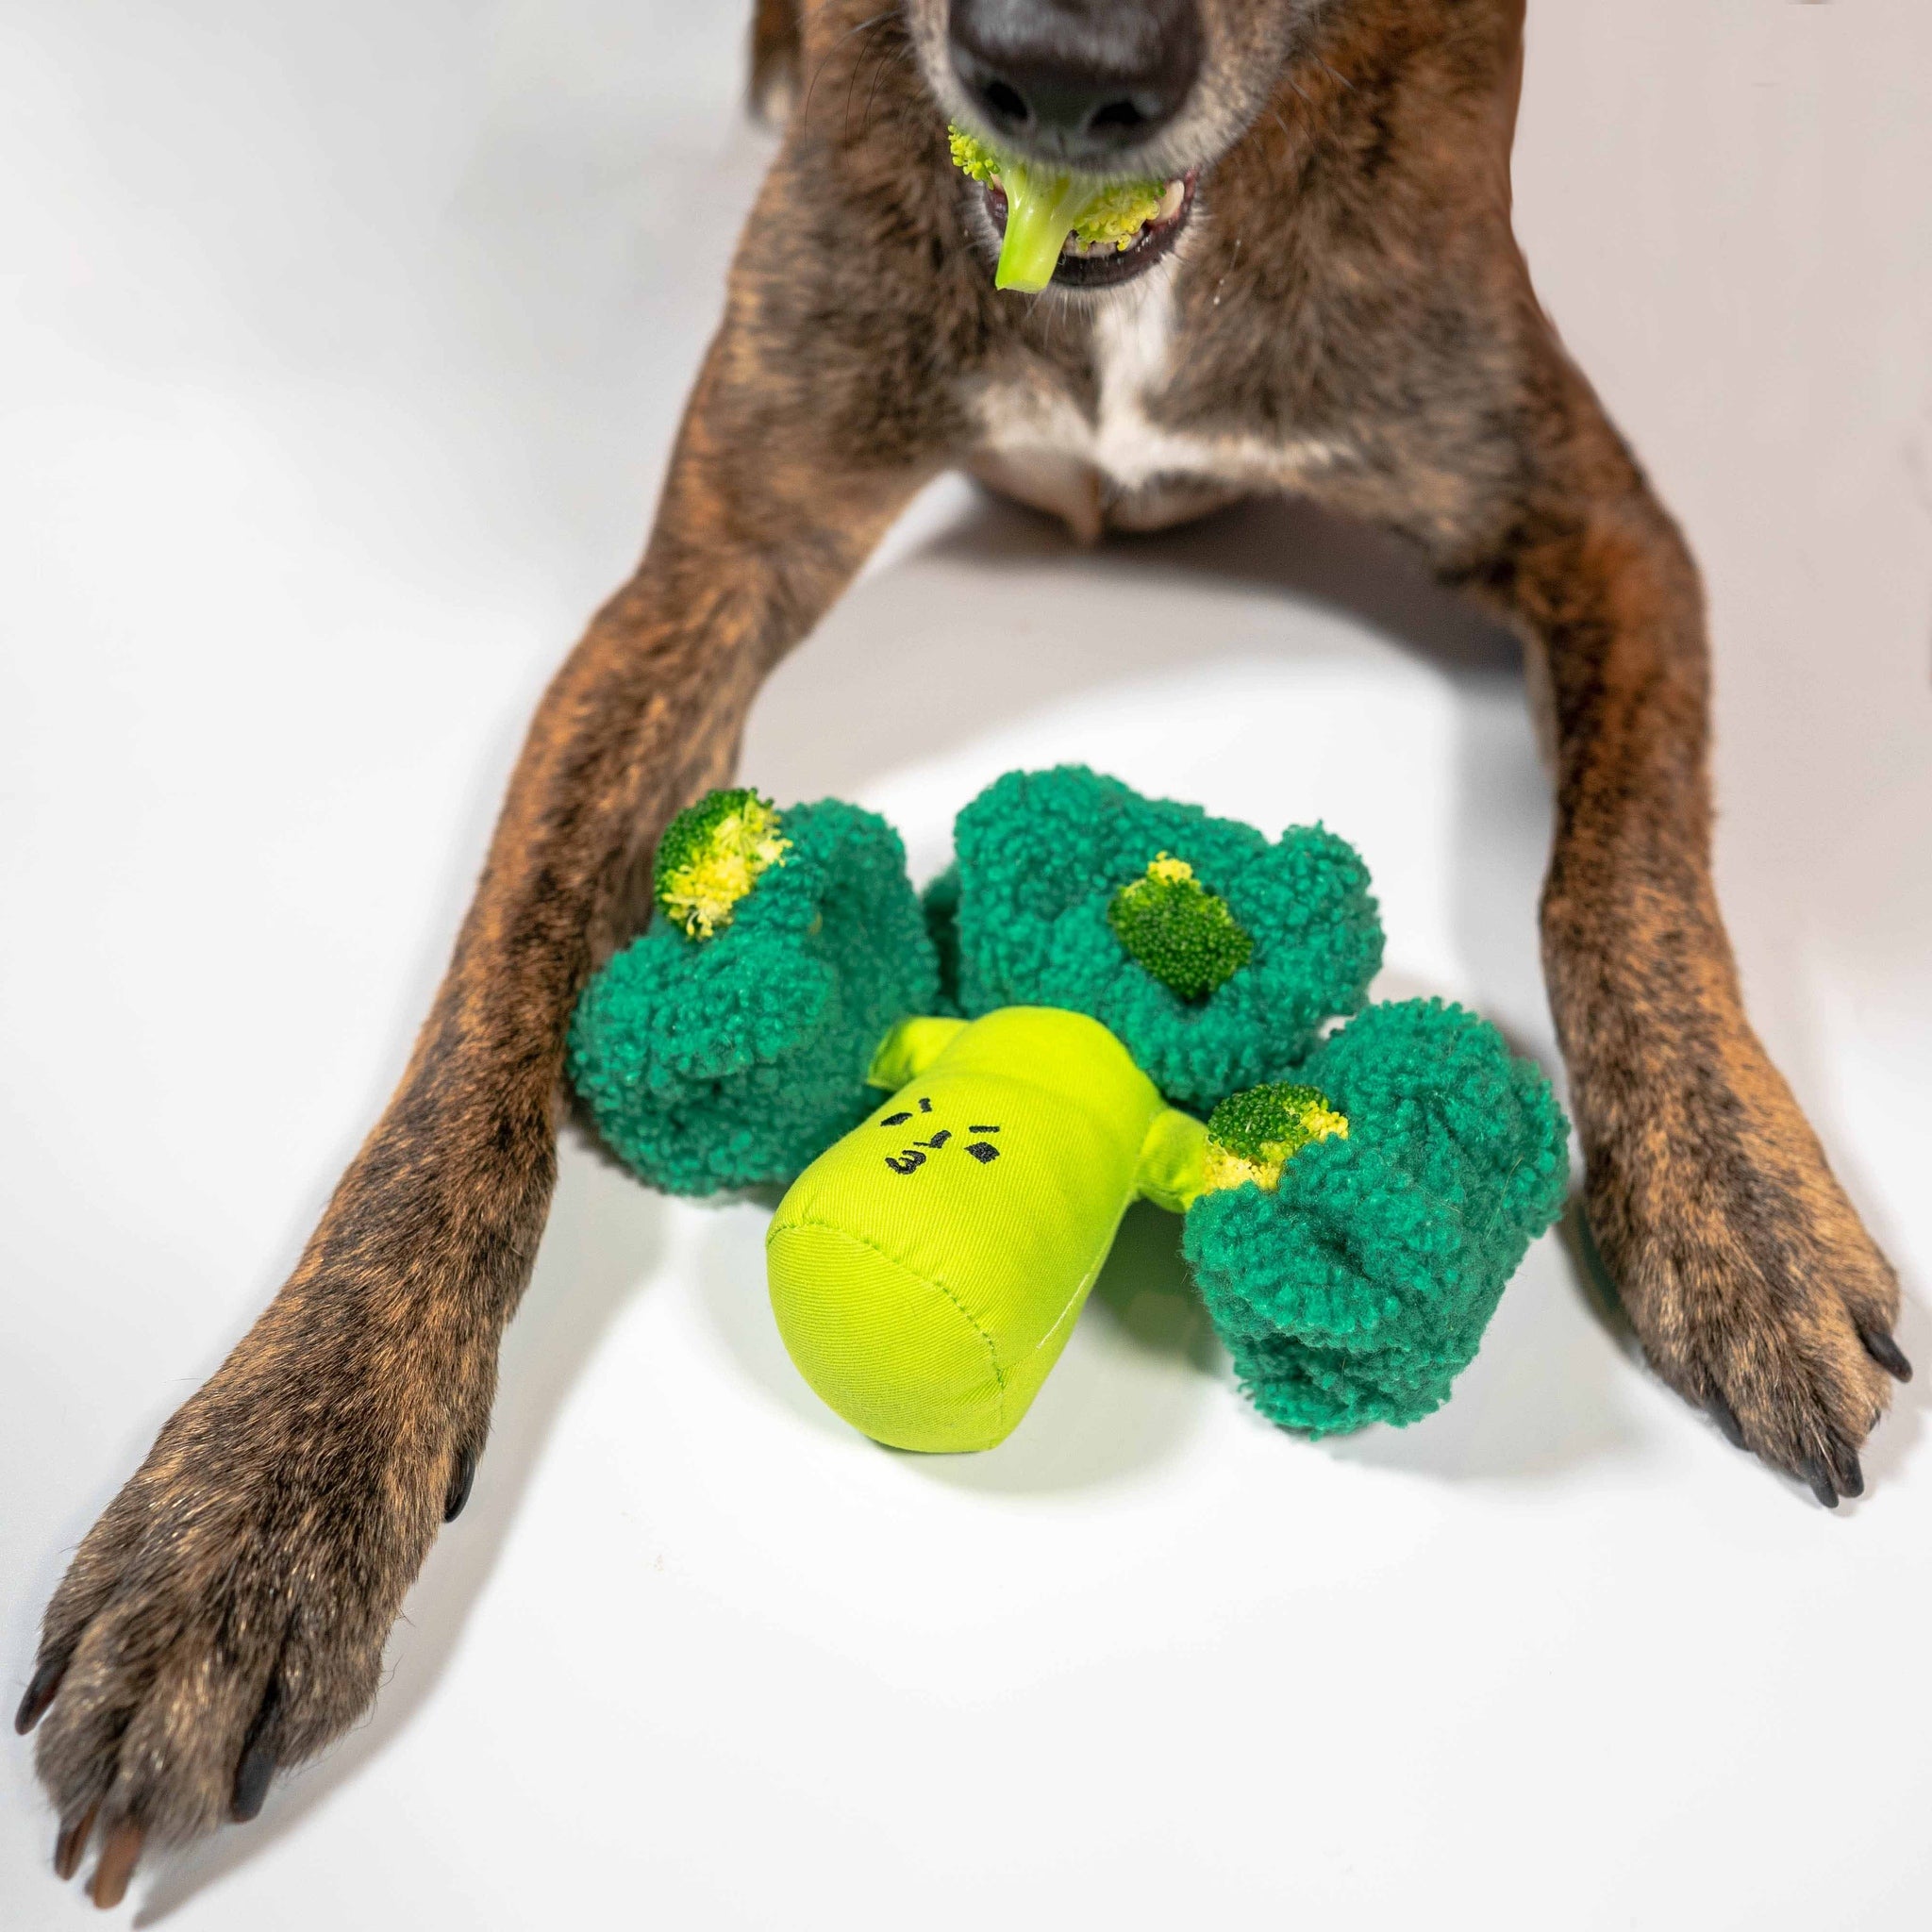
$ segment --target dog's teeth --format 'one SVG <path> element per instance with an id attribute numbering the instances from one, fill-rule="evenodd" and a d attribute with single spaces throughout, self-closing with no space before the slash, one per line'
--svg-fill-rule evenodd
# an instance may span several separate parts
<path id="1" fill-rule="evenodd" d="M 1178 213 L 1185 195 L 1185 183 L 1177 178 L 1169 182 L 1158 207 L 1155 219 L 1161 221 L 1170 220 Z"/>

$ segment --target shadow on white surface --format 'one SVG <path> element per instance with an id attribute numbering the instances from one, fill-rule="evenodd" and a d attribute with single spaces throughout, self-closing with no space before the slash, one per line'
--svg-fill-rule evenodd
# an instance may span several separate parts
<path id="1" fill-rule="evenodd" d="M 1179 1222 L 1157 1209 L 1140 1204 L 1130 1209 L 1069 1347 L 1018 1431 L 996 1450 L 966 1456 L 906 1456 L 906 1461 L 919 1475 L 963 1489 L 1012 1494 L 1058 1493 L 1124 1480 L 1169 1454 L 1198 1416 L 1211 1378 L 1226 1379 L 1221 1354 L 1179 1254 Z M 737 1366 L 799 1425 L 826 1438 L 852 1440 L 855 1432 L 819 1399 L 787 1355 L 765 1293 L 764 1214 L 722 1217 L 703 1245 L 698 1278 L 702 1306 Z"/>
<path id="2" fill-rule="evenodd" d="M 708 1211 L 696 1256 L 696 1290 L 701 1307 L 735 1366 L 774 1405 L 803 1428 L 825 1438 L 848 1438 L 853 1432 L 818 1399 L 787 1355 L 767 1298 L 764 1241 L 770 1212 L 779 1198 L 774 1191 L 770 1200 L 748 1198 L 742 1207 Z"/>
<path id="3" fill-rule="evenodd" d="M 1237 683 L 1256 665 L 1362 679 L 1357 701 L 1371 708 L 1390 663 L 1387 647 L 1431 673 L 1453 712 L 1453 824 L 1441 829 L 1452 938 L 1474 997 L 1507 1030 L 1541 1042 L 1549 1033 L 1533 927 L 1552 820 L 1547 784 L 1533 745 L 1515 641 L 1469 604 L 1438 588 L 1415 554 L 1396 541 L 1291 500 L 1256 499 L 1171 533 L 1076 547 L 1052 521 L 974 491 L 953 521 L 902 568 L 867 579 L 775 675 L 750 721 L 744 772 L 775 796 L 859 795 L 910 762 L 937 763 L 1098 693 L 1218 672 Z M 1338 758 L 1376 773 L 1387 749 L 1317 740 L 1281 741 L 1278 763 Z M 1407 774 L 1390 770 L 1380 783 L 1398 788 Z M 1312 708 L 1307 731 L 1324 728 Z"/>
<path id="4" fill-rule="evenodd" d="M 1322 1447 L 1339 1461 L 1450 1480 L 1483 1481 L 1540 1479 L 1632 1448 L 1638 1434 L 1620 1392 L 1638 1360 L 1635 1341 L 1620 1312 L 1595 1291 L 1574 1238 L 1580 1209 L 1573 1200 L 1556 1235 L 1538 1242 L 1507 1287 L 1475 1359 L 1457 1380 L 1451 1400 L 1436 1413 L 1403 1429 L 1377 1428 L 1327 1441 Z M 1574 1321 L 1571 1299 L 1581 1298 L 1593 1319 L 1587 1324 Z"/>
<path id="5" fill-rule="evenodd" d="M 1209 603 L 1189 611 L 1186 631 L 1137 615 L 1147 591 L 1201 585 L 1275 591 L 1302 608 L 1342 614 L 1450 675 L 1516 679 L 1520 653 L 1513 640 L 1467 604 L 1437 588 L 1413 556 L 1393 541 L 1291 499 L 1253 499 L 1168 533 L 1076 545 L 1055 521 L 973 488 L 959 499 L 959 509 L 902 568 L 868 577 L 774 678 L 754 717 L 746 761 L 762 784 L 785 789 L 792 772 L 825 789 L 851 791 L 915 756 L 929 758 L 1062 700 L 1157 674 L 1195 671 L 1229 656 L 1226 606 Z M 1092 588 L 1091 623 L 1059 622 L 1058 606 L 1041 625 L 1016 625 L 1002 594 L 1046 576 Z M 975 581 L 990 588 L 985 623 L 961 607 L 958 586 Z M 1283 630 L 1270 626 L 1267 649 L 1280 650 Z"/>
<path id="6" fill-rule="evenodd" d="M 457 1652 L 469 1616 L 492 1573 L 560 1411 L 587 1364 L 634 1292 L 658 1271 L 663 1246 L 665 1204 L 608 1161 L 569 1160 L 561 1164 L 557 1202 L 529 1291 L 503 1345 L 498 1400 L 471 1500 L 463 1515 L 442 1531 L 404 1607 L 385 1681 L 370 1718 L 317 1762 L 276 1788 L 256 1825 L 222 1832 L 162 1867 L 134 1919 L 140 1927 L 162 1923 L 238 1868 L 268 1854 L 390 1745 L 429 1703 Z"/>
<path id="7" fill-rule="evenodd" d="M 1043 1495 L 1122 1482 L 1173 1455 L 1203 1423 L 1209 1404 L 1235 1400 L 1227 1364 L 1180 1255 L 1180 1222 L 1144 1203 L 1130 1209 L 1068 1348 L 1015 1434 L 994 1450 L 975 1456 L 916 1457 L 916 1471 L 924 1479 L 963 1491 L 1009 1495 Z"/>

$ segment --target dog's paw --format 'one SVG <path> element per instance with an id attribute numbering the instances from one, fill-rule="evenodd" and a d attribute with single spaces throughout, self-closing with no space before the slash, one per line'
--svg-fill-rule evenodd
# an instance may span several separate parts
<path id="1" fill-rule="evenodd" d="M 82 1543 L 47 1610 L 36 1668 L 15 1720 L 22 1733 L 40 1725 L 36 1764 L 59 1815 L 55 1870 L 69 1878 L 96 1837 L 101 1848 L 89 1889 L 98 1907 L 118 1904 L 145 1845 L 181 1842 L 258 1811 L 275 1771 L 314 1754 L 349 1725 L 375 1694 L 386 1632 L 440 1521 L 461 1506 L 475 1457 L 434 1421 L 418 1427 L 379 1399 L 373 1378 L 342 1376 L 305 1391 L 279 1378 L 273 1348 L 252 1374 L 239 1363 L 242 1352 L 166 1426 L 150 1456 Z"/>
<path id="2" fill-rule="evenodd" d="M 1687 1399 L 1707 1410 L 1731 1441 L 1802 1480 L 1826 1507 L 1864 1491 L 1858 1452 L 1911 1368 L 1891 1334 L 1900 1305 L 1896 1274 L 1860 1223 L 1780 1075 L 1752 1041 L 1638 1130 L 1608 1138 L 1590 1151 L 1587 1200 L 1591 1232 L 1651 1364 Z"/>

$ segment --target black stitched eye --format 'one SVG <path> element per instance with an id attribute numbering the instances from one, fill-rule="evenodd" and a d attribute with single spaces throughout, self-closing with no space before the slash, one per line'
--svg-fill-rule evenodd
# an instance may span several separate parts
<path id="1" fill-rule="evenodd" d="M 917 1143 L 935 1150 L 943 1148 L 951 1139 L 951 1130 L 941 1129 L 925 1141 Z"/>
<path id="2" fill-rule="evenodd" d="M 893 1127 L 904 1124 L 912 1119 L 910 1112 L 901 1111 L 881 1121 L 878 1124 L 883 1127 Z"/>
<path id="3" fill-rule="evenodd" d="M 968 1144 L 964 1151 L 983 1164 L 989 1163 L 999 1158 L 999 1149 L 990 1142 L 980 1141 Z"/>

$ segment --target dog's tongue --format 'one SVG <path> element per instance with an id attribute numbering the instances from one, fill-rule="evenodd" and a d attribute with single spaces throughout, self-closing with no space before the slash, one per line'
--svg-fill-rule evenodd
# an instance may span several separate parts
<path id="1" fill-rule="evenodd" d="M 995 275 L 995 288 L 1031 292 L 1045 289 L 1051 281 L 1063 246 L 1074 226 L 1106 191 L 1064 174 L 1034 173 L 1012 161 L 1003 161 L 999 184 L 1008 201 L 1005 235 Z"/>

